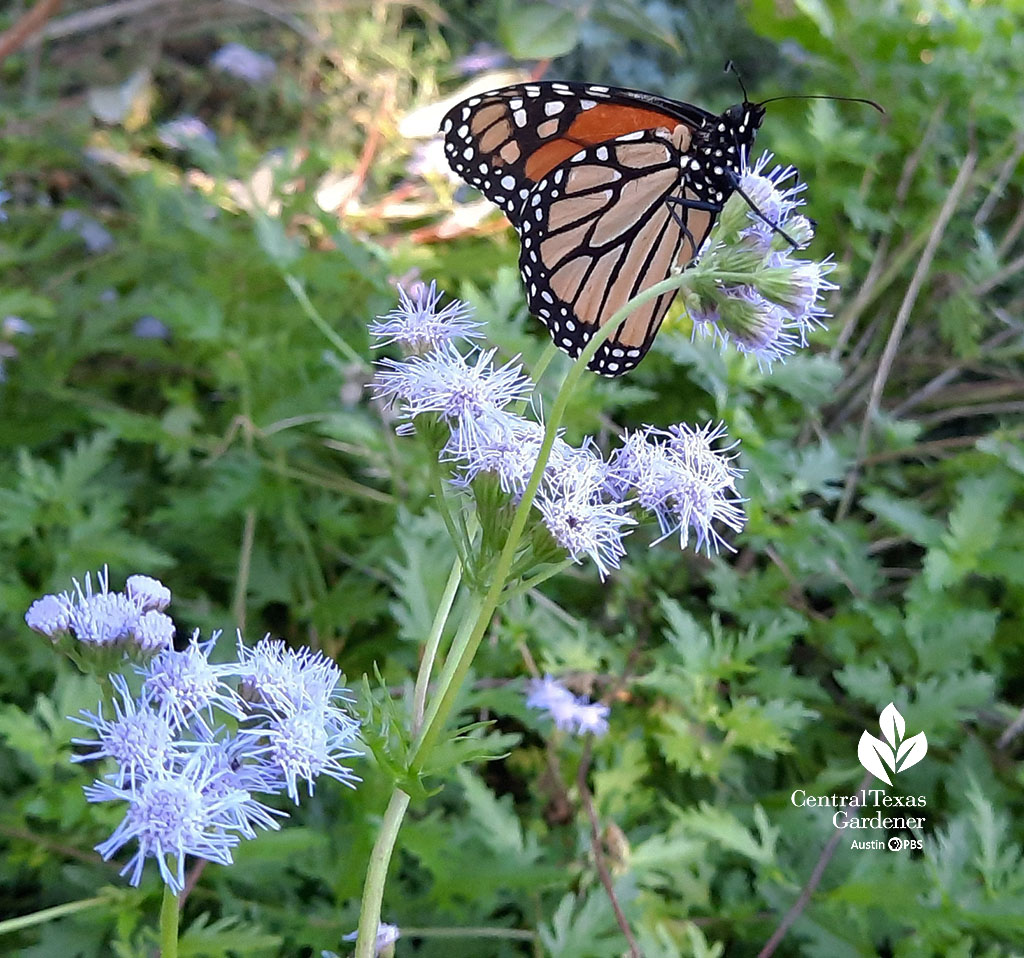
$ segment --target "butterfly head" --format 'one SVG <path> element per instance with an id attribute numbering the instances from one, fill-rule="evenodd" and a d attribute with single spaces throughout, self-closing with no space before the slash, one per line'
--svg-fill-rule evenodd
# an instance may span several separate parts
<path id="1" fill-rule="evenodd" d="M 763 104 L 752 103 L 746 100 L 729 108 L 721 117 L 721 123 L 726 127 L 725 136 L 730 137 L 734 141 L 738 151 L 742 148 L 749 147 L 753 142 L 765 116 L 765 109 Z"/>

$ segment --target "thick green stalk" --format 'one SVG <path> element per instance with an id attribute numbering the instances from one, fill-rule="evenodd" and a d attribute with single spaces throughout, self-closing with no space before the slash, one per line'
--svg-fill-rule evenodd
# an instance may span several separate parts
<path id="1" fill-rule="evenodd" d="M 393 792 L 372 852 L 363 891 L 356 947 L 355 958 L 374 958 L 377 932 L 380 922 L 381 906 L 388 868 L 399 830 L 410 800 L 406 793 L 397 788 Z"/>
<path id="2" fill-rule="evenodd" d="M 572 392 L 587 365 L 598 349 L 635 308 L 687 283 L 686 274 L 679 274 L 649 288 L 623 306 L 591 339 L 569 371 L 558 392 L 548 421 L 537 461 L 511 523 L 508 536 L 497 563 L 493 579 L 483 599 L 476 598 L 468 610 L 462 626 L 453 641 L 438 683 L 438 689 L 427 713 L 409 762 L 408 772 L 415 775 L 425 767 L 431 750 L 449 715 L 492 616 L 500 601 L 527 522 L 530 510 Z M 397 786 L 393 792 L 372 852 L 363 891 L 355 958 L 373 958 L 388 867 L 410 797 Z"/>
<path id="3" fill-rule="evenodd" d="M 178 952 L 179 915 L 178 895 L 170 887 L 165 884 L 160 916 L 160 958 L 177 958 Z"/>

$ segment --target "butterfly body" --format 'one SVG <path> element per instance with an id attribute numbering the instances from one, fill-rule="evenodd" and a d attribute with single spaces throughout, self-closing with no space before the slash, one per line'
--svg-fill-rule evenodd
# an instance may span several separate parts
<path id="1" fill-rule="evenodd" d="M 557 345 L 575 358 L 591 338 L 628 300 L 694 260 L 735 184 L 743 153 L 752 143 L 764 114 L 763 107 L 745 101 L 717 116 L 696 106 L 639 91 L 584 84 L 549 82 L 516 85 L 471 98 L 453 108 L 442 121 L 446 154 L 451 168 L 503 210 L 521 239 L 520 267 L 531 312 L 543 321 Z M 675 294 L 669 292 L 634 309 L 591 358 L 590 369 L 615 377 L 634 367 L 646 354 Z"/>

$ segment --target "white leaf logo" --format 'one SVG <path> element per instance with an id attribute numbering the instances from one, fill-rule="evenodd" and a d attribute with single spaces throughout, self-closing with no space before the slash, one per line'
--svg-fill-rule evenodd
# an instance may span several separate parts
<path id="1" fill-rule="evenodd" d="M 905 729 L 905 722 L 901 714 L 891 701 L 880 714 L 879 723 L 883 735 L 891 747 L 895 749 L 903 737 Z"/>
<path id="2" fill-rule="evenodd" d="M 895 761 L 892 749 L 882 741 L 865 731 L 862 735 L 858 745 L 858 757 L 863 767 L 888 785 L 892 784 L 888 774 L 882 762 L 882 757 L 895 771 Z"/>
<path id="3" fill-rule="evenodd" d="M 901 764 L 895 771 L 902 772 L 921 761 L 927 753 L 927 741 L 925 736 L 922 732 L 905 740 L 900 746 L 896 755 L 896 760 Z"/>
<path id="4" fill-rule="evenodd" d="M 921 732 L 909 738 L 904 738 L 906 726 L 904 718 L 891 701 L 883 710 L 879 718 L 879 726 L 885 741 L 876 737 L 865 731 L 858 742 L 858 759 L 865 769 L 888 785 L 892 785 L 888 769 L 894 774 L 904 771 L 921 761 L 927 753 L 927 742 L 925 734 Z"/>

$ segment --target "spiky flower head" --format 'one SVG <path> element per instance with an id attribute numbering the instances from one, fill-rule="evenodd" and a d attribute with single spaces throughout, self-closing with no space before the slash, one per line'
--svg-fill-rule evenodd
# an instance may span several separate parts
<path id="1" fill-rule="evenodd" d="M 576 696 L 560 682 L 547 675 L 542 679 L 530 679 L 527 688 L 526 707 L 546 711 L 553 719 L 557 729 L 583 734 L 591 733 L 601 737 L 608 729 L 609 707 L 600 703 L 595 703 L 583 696 Z"/>
<path id="2" fill-rule="evenodd" d="M 497 368 L 494 361 L 497 348 L 464 356 L 448 341 L 426 354 L 401 361 L 383 359 L 373 387 L 379 397 L 392 404 L 399 403 L 402 415 L 409 420 L 426 413 L 434 413 L 455 428 L 466 443 L 475 443 L 478 430 L 484 429 L 508 404 L 528 397 L 531 385 L 514 359 Z"/>
<path id="3" fill-rule="evenodd" d="M 731 446 L 715 449 L 711 443 L 725 437 L 724 427 L 709 423 L 698 431 L 681 425 L 668 432 L 649 426 L 628 434 L 610 459 L 609 468 L 611 479 L 623 493 L 630 492 L 640 507 L 657 519 L 663 538 L 679 532 L 681 548 L 686 548 L 693 534 L 697 550 L 716 551 L 721 544 L 731 549 L 718 528 L 723 526 L 735 532 L 742 530 L 745 518 L 735 484 L 739 471 L 732 466 Z"/>
<path id="4" fill-rule="evenodd" d="M 408 293 L 402 286 L 398 287 L 399 305 L 370 324 L 370 335 L 378 340 L 378 347 L 399 342 L 409 353 L 422 353 L 451 340 L 480 338 L 480 324 L 472 319 L 473 308 L 455 299 L 439 311 L 438 304 L 442 296 L 433 280 L 428 287 L 422 283 L 416 283 Z"/>

